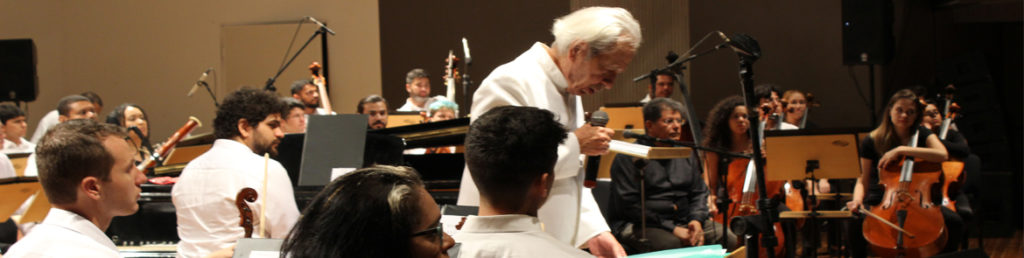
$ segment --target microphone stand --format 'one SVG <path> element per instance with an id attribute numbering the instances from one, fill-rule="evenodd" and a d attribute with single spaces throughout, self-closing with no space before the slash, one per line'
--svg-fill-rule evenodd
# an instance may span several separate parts
<path id="1" fill-rule="evenodd" d="M 759 136 L 758 127 L 752 126 L 748 129 L 753 148 L 752 160 L 755 166 L 757 187 L 759 196 L 757 203 L 759 214 L 754 216 L 760 217 L 766 229 L 759 232 L 747 232 L 744 237 L 748 249 L 747 257 L 758 257 L 757 240 L 757 235 L 760 235 L 761 243 L 768 251 L 767 253 L 769 257 L 774 257 L 774 249 L 778 244 L 775 234 L 771 232 L 773 223 L 778 221 L 778 211 L 776 206 L 772 200 L 767 197 L 764 170 L 765 161 L 761 147 L 763 142 Z M 747 106 L 758 102 L 754 95 L 753 71 L 752 65 L 761 54 L 756 42 L 751 37 L 748 43 L 751 43 L 754 49 L 749 49 L 737 50 L 739 58 L 739 74 L 741 78 L 741 84 L 744 97 Z M 755 125 L 760 124 L 759 117 L 753 116 L 751 123 Z"/>
<path id="2" fill-rule="evenodd" d="M 298 56 L 316 37 L 321 36 L 325 37 L 321 40 L 323 49 L 322 54 L 323 67 L 322 71 L 324 76 L 326 77 L 327 65 L 327 61 L 326 54 L 327 56 L 326 34 L 328 33 L 326 28 L 321 26 L 294 54 L 289 60 L 289 61 L 279 68 L 279 69 L 275 75 L 267 80 L 264 90 L 269 91 L 276 92 L 277 88 L 273 85 L 276 80 L 284 71 Z"/>
<path id="3" fill-rule="evenodd" d="M 469 104 L 471 100 L 471 95 L 469 90 L 472 88 L 473 81 L 470 78 L 469 72 L 469 68 L 471 65 L 471 59 L 467 58 L 464 66 L 464 70 L 461 75 L 462 79 L 463 103 L 462 107 L 466 107 L 466 112 L 463 114 L 468 114 L 470 111 Z"/>
<path id="4" fill-rule="evenodd" d="M 201 84 L 208 92 L 212 99 L 213 99 L 213 103 L 215 106 L 215 108 L 219 108 L 219 104 L 216 97 L 214 92 L 211 89 L 209 85 L 209 84 L 204 81 L 198 81 L 197 83 Z"/>

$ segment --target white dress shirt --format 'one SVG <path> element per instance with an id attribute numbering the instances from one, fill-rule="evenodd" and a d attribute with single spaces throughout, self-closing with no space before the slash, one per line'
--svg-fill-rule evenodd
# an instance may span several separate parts
<path id="1" fill-rule="evenodd" d="M 459 257 L 592 257 L 592 255 L 556 239 L 549 234 L 544 232 L 540 221 L 537 217 L 515 214 L 513 215 L 479 216 L 468 216 L 460 232 L 452 238 L 462 245 L 459 250 Z"/>
<path id="2" fill-rule="evenodd" d="M 408 98 L 404 105 L 398 108 L 396 111 L 403 112 L 413 112 L 420 111 L 424 112 L 428 111 L 429 107 L 433 102 L 441 100 L 448 100 L 447 97 L 440 95 L 435 96 L 427 99 L 422 107 L 417 106 Z"/>
<path id="3" fill-rule="evenodd" d="M 240 190 L 246 187 L 254 188 L 259 194 L 257 201 L 249 205 L 253 211 L 254 221 L 253 237 L 258 237 L 259 222 L 262 199 L 266 197 L 266 230 L 268 238 L 284 238 L 297 220 L 299 215 L 290 180 L 284 168 L 276 160 L 269 160 L 267 193 L 263 193 L 264 173 L 264 158 L 253 153 L 249 147 L 237 141 L 228 139 L 217 139 L 210 150 L 188 163 L 171 191 L 172 201 L 176 209 L 177 229 L 180 240 L 177 249 L 178 257 L 200 257 L 221 249 L 228 247 L 244 236 L 244 230 L 239 224 L 240 218 L 235 199 Z"/>
<path id="4" fill-rule="evenodd" d="M 14 177 L 16 176 L 16 172 L 14 168 L 12 163 L 6 155 L 0 155 L 0 179 Z"/>
<path id="5" fill-rule="evenodd" d="M 29 153 L 34 152 L 35 148 L 35 144 L 23 138 L 20 138 L 21 144 L 16 143 L 7 139 L 3 139 L 3 148 L 0 152 L 5 154 L 10 153 Z"/>
<path id="6" fill-rule="evenodd" d="M 52 110 L 45 115 L 41 118 L 31 139 L 31 142 L 38 143 L 40 139 L 44 136 L 47 130 L 59 123 L 59 114 L 57 110 Z"/>
<path id="7" fill-rule="evenodd" d="M 590 239 L 603 232 L 608 232 L 609 228 L 589 188 L 582 187 L 583 175 L 582 160 L 579 143 L 573 131 L 584 124 L 582 105 L 579 97 L 566 92 L 567 81 L 546 50 L 544 44 L 537 42 L 529 50 L 511 62 L 498 67 L 484 80 L 474 95 L 471 111 L 471 121 L 493 108 L 507 105 L 520 106 L 530 106 L 548 110 L 555 114 L 556 119 L 569 131 L 567 138 L 558 148 L 558 160 L 554 169 L 555 179 L 549 200 L 539 209 L 538 218 L 546 224 L 547 232 L 562 242 L 580 248 Z M 458 205 L 479 206 L 479 193 L 467 169 L 463 173 L 458 201 Z"/>
<path id="8" fill-rule="evenodd" d="M 57 208 L 51 208 L 43 222 L 33 228 L 33 230 L 22 239 L 16 242 L 4 256 L 9 258 L 26 257 L 120 257 L 117 249 L 113 242 L 92 222 L 77 214 L 69 211 Z"/>
<path id="9" fill-rule="evenodd" d="M 643 103 L 645 104 L 651 101 L 652 99 L 649 93 L 648 93 L 645 97 L 638 102 Z"/>

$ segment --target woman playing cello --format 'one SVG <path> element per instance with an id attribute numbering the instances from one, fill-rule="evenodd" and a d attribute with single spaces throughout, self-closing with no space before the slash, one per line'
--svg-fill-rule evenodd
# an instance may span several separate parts
<path id="1" fill-rule="evenodd" d="M 879 183 L 879 171 L 892 166 L 898 167 L 905 156 L 910 156 L 930 162 L 941 162 L 947 159 L 947 151 L 937 136 L 927 129 L 920 126 L 924 108 L 912 91 L 904 89 L 897 92 L 891 97 L 883 113 L 883 119 L 879 126 L 869 133 L 860 143 L 860 151 L 861 175 L 854 187 L 853 200 L 847 203 L 847 208 L 855 212 L 867 206 L 879 205 L 882 201 L 885 190 Z M 959 235 L 962 223 L 956 213 L 942 207 L 941 212 L 946 225 L 951 241 L 947 241 L 946 250 L 956 247 L 956 240 Z M 868 230 L 860 228 L 862 223 L 851 223 L 851 247 L 854 257 L 866 257 L 865 243 L 860 232 Z M 916 132 L 918 136 L 918 147 L 910 147 L 906 146 Z M 942 224 L 929 226 L 941 227 Z"/>

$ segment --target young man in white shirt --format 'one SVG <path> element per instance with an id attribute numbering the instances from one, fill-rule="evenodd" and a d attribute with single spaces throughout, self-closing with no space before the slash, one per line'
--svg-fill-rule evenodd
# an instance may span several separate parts
<path id="1" fill-rule="evenodd" d="M 466 141 L 466 160 L 472 179 L 480 193 L 479 216 L 469 216 L 455 238 L 461 245 L 459 257 L 589 257 L 587 253 L 546 233 L 537 215 L 540 208 L 552 193 L 555 165 L 558 158 L 558 147 L 566 138 L 566 131 L 551 112 L 533 107 L 502 106 L 491 110 L 479 117 L 470 127 Z"/>
<path id="2" fill-rule="evenodd" d="M 19 108 L 11 104 L 2 104 L 0 107 L 0 121 L 3 125 L 4 136 L 2 153 L 29 153 L 34 151 L 35 145 L 24 138 L 27 131 L 27 123 L 25 113 Z"/>
<path id="3" fill-rule="evenodd" d="M 71 120 L 82 119 L 95 120 L 98 113 L 96 106 L 90 99 L 81 95 L 70 95 L 59 100 L 57 108 L 58 116 L 58 123 L 63 123 Z M 38 174 L 36 158 L 37 159 L 36 155 L 34 153 L 27 158 L 24 174 L 26 176 L 35 176 Z"/>
<path id="4" fill-rule="evenodd" d="M 61 114 L 59 106 L 57 110 L 53 110 L 49 112 L 42 118 L 40 120 L 30 141 L 37 144 L 48 130 L 57 124 L 63 122 L 60 118 Z M 90 119 L 97 119 L 96 117 L 101 113 L 103 106 L 103 102 L 100 96 L 94 92 L 88 91 L 77 95 L 87 98 L 92 105 L 92 110 L 94 114 Z"/>
<path id="5" fill-rule="evenodd" d="M 44 221 L 35 227 L 26 237 L 15 243 L 5 257 L 120 257 L 116 246 L 104 233 L 114 216 L 126 216 L 135 213 L 139 208 L 137 201 L 141 192 L 140 186 L 147 178 L 135 167 L 134 160 L 136 149 L 128 142 L 126 131 L 113 125 L 99 123 L 92 120 L 85 119 L 71 121 L 57 125 L 40 141 L 38 150 L 39 180 L 50 202 L 53 206 Z"/>
<path id="6" fill-rule="evenodd" d="M 406 80 L 405 89 L 409 96 L 405 104 L 396 110 L 402 112 L 421 111 L 427 111 L 429 105 L 434 99 L 430 98 L 431 86 L 429 79 L 429 74 L 424 70 L 420 68 L 416 68 L 409 71 L 406 76 Z"/>
<path id="7" fill-rule="evenodd" d="M 265 232 L 254 232 L 253 237 L 284 238 L 299 217 L 291 182 L 285 170 L 277 161 L 264 159 L 264 154 L 276 154 L 276 147 L 283 135 L 280 128 L 281 114 L 287 106 L 274 94 L 259 90 L 244 88 L 228 95 L 219 106 L 214 121 L 214 133 L 217 138 L 210 150 L 193 160 L 185 167 L 171 193 L 176 212 L 179 241 L 177 249 L 178 257 L 199 257 L 224 248 L 228 248 L 245 235 L 239 223 L 239 213 L 234 201 L 241 189 L 248 187 L 256 190 L 260 199 L 252 207 L 255 222 L 254 229 L 265 228 Z M 261 215 L 266 218 L 264 227 L 259 226 Z M 260 214 L 263 209 L 267 214 Z"/>

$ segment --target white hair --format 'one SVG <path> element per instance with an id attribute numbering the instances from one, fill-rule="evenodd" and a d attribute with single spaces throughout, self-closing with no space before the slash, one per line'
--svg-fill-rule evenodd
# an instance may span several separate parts
<path id="1" fill-rule="evenodd" d="M 634 50 L 639 47 L 642 40 L 641 30 L 639 24 L 627 10 L 615 7 L 587 7 L 556 19 L 551 30 L 556 39 L 551 46 L 561 55 L 567 55 L 569 46 L 577 42 L 586 42 L 590 49 L 586 57 L 611 51 L 620 43 L 628 43 Z"/>

